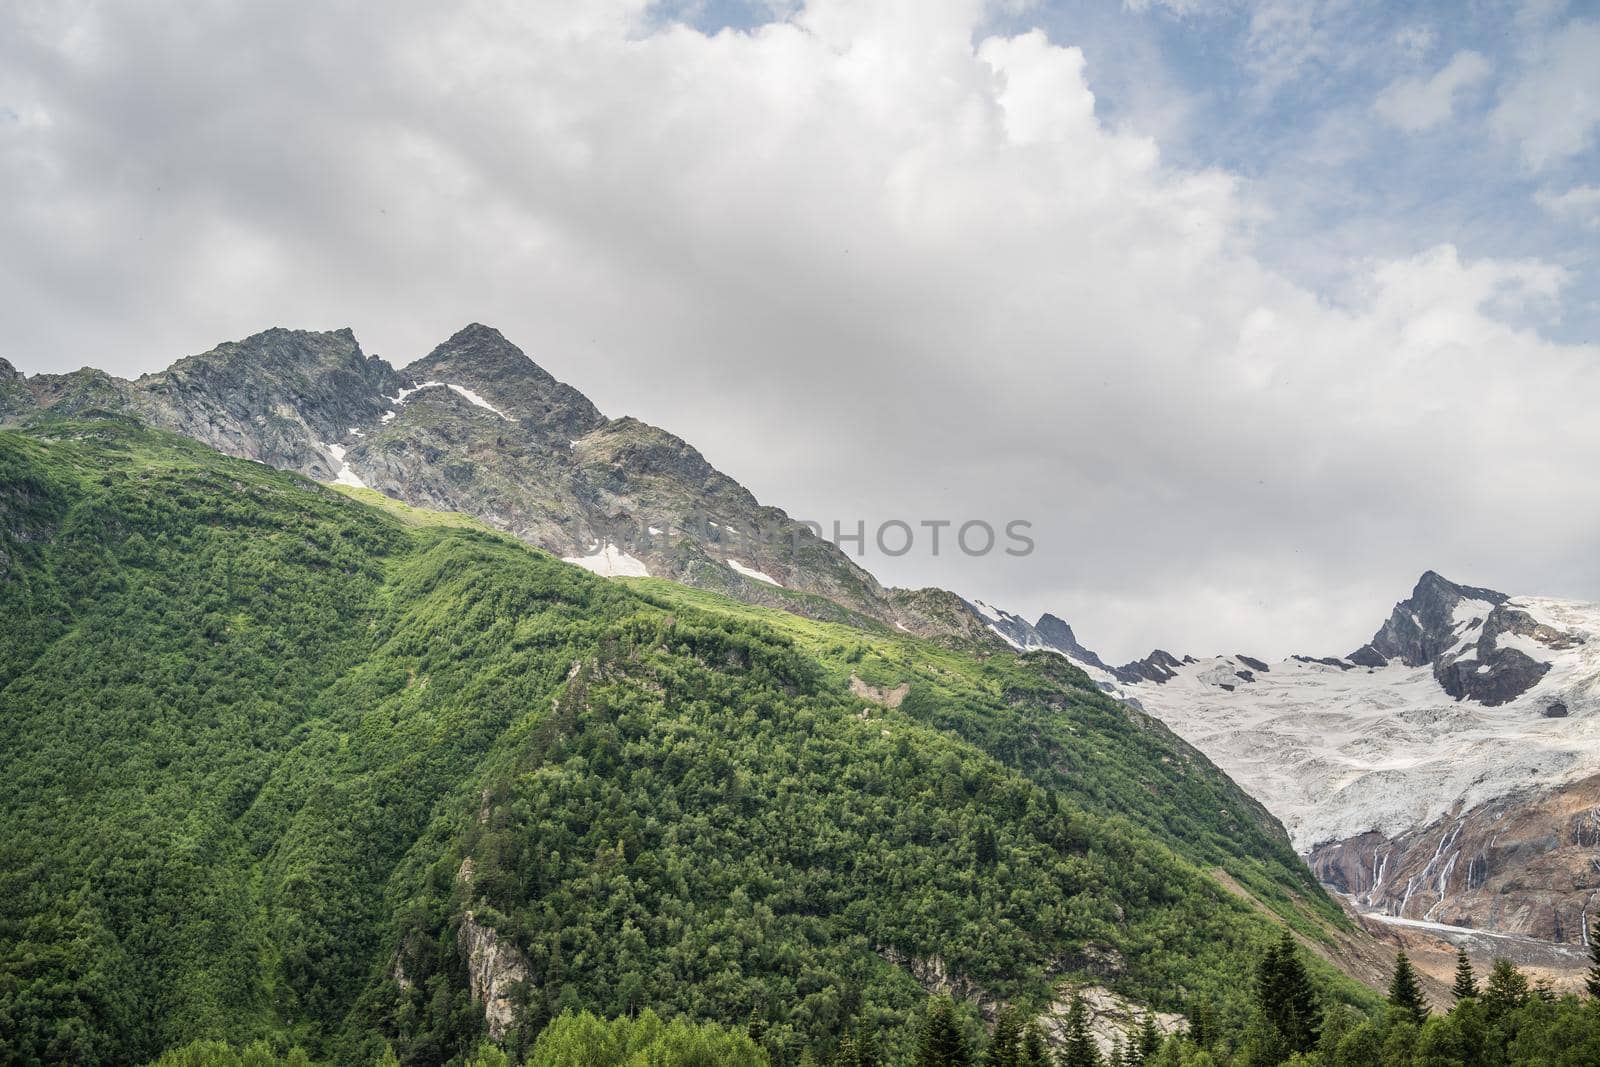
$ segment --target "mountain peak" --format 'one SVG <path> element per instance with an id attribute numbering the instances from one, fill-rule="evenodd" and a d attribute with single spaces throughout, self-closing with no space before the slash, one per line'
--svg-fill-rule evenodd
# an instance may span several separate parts
<path id="1" fill-rule="evenodd" d="M 1109 671 L 1110 669 L 1095 652 L 1084 647 L 1077 639 L 1070 625 L 1060 618 L 1049 613 L 1042 614 L 1034 625 L 1038 635 L 1052 647 L 1075 660 Z"/>
<path id="2" fill-rule="evenodd" d="M 1465 620 L 1458 617 L 1463 605 L 1475 605 L 1479 617 L 1487 616 L 1490 610 L 1509 599 L 1505 594 L 1485 588 L 1459 585 L 1430 568 L 1419 578 L 1409 598 L 1397 604 L 1388 619 L 1369 643 L 1350 655 L 1349 660 L 1364 666 L 1381 666 L 1395 659 L 1412 667 L 1431 664 L 1457 641 L 1457 626 Z"/>
<path id="3" fill-rule="evenodd" d="M 255 378 L 263 374 L 300 373 L 318 373 L 335 369 L 349 369 L 365 375 L 367 359 L 349 326 L 325 332 L 272 327 L 237 341 L 224 342 L 205 352 L 182 358 L 163 371 L 141 376 L 140 381 L 158 385 L 179 381 L 190 375 L 209 375 L 218 373 Z"/>
<path id="4" fill-rule="evenodd" d="M 429 353 L 406 368 L 407 372 L 423 381 L 422 371 L 430 372 L 441 367 L 471 367 L 483 375 L 495 378 L 533 378 L 542 382 L 552 382 L 556 380 L 494 327 L 475 322 L 460 329 Z"/>
<path id="5" fill-rule="evenodd" d="M 475 322 L 462 328 L 428 354 L 404 369 L 417 382 L 434 381 L 465 386 L 483 395 L 498 408 L 509 413 L 527 425 L 571 438 L 581 436 L 604 424 L 605 419 L 582 392 L 555 379 L 497 329 Z"/>

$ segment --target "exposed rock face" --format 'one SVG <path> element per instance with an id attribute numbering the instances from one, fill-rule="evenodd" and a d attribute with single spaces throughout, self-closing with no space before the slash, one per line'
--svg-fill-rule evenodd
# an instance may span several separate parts
<path id="1" fill-rule="evenodd" d="M 130 390 L 130 408 L 153 425 L 186 435 L 224 452 L 324 479 L 333 478 L 341 465 L 328 446 L 351 437 L 351 430 L 376 422 L 387 408 L 386 394 L 398 393 L 408 380 L 379 358 L 365 356 L 349 329 L 325 333 L 272 329 L 241 342 L 220 345 L 210 351 L 181 360 L 165 371 L 140 378 Z"/>
<path id="2" fill-rule="evenodd" d="M 1114 1042 L 1119 1041 L 1126 1047 L 1131 1035 L 1137 1032 L 1147 1014 L 1154 1018 L 1157 1030 L 1164 1035 L 1179 1033 L 1186 1029 L 1186 1019 L 1180 1014 L 1150 1011 L 1102 987 L 1085 985 L 1076 991 L 1087 1009 L 1090 1031 L 1103 1053 L 1109 1052 Z M 1065 1046 L 1068 1035 L 1067 1022 L 1071 1006 L 1071 989 L 1060 989 L 1056 998 L 1039 1016 L 1038 1022 L 1048 1043 L 1055 1048 Z"/>
<path id="3" fill-rule="evenodd" d="M 19 377 L 8 363 L 0 368 L 0 424 L 95 411 L 123 412 L 226 452 L 327 481 L 372 488 L 416 506 L 463 512 L 565 558 L 604 561 L 613 572 L 666 576 L 758 603 L 850 623 L 876 620 L 925 636 L 988 644 L 994 640 L 980 616 L 959 597 L 936 590 L 889 590 L 803 523 L 761 503 L 679 437 L 632 418 L 606 419 L 580 391 L 560 383 L 493 328 L 473 323 L 402 371 L 363 351 L 350 331 L 316 332 L 274 329 L 180 360 L 166 370 L 129 383 L 88 368 L 71 374 Z M 609 562 L 624 557 L 630 562 L 619 572 Z"/>
<path id="4" fill-rule="evenodd" d="M 1468 609 L 1477 609 L 1479 618 L 1485 617 L 1491 609 L 1508 599 L 1505 595 L 1491 590 L 1456 585 L 1431 570 L 1424 573 L 1408 599 L 1399 603 L 1370 643 L 1349 656 L 1352 661 L 1362 665 L 1381 666 L 1393 660 L 1414 667 L 1432 663 L 1456 642 L 1460 610 L 1464 602 L 1473 602 Z"/>
<path id="5" fill-rule="evenodd" d="M 1077 639 L 1070 625 L 1056 616 L 1046 613 L 1039 618 L 1035 625 L 1038 634 L 1052 647 L 1075 661 L 1107 671 L 1112 670 L 1096 653 L 1084 647 Z"/>
<path id="6" fill-rule="evenodd" d="M 1442 687 L 1453 696 L 1477 701 L 1487 706 L 1497 706 L 1515 700 L 1536 686 L 1551 668 L 1550 654 L 1575 649 L 1585 643 L 1585 636 L 1543 623 L 1521 608 L 1509 603 L 1497 606 L 1482 624 L 1480 637 L 1469 645 L 1470 630 L 1462 645 L 1436 659 L 1434 672 Z"/>
<path id="7" fill-rule="evenodd" d="M 499 409 L 513 416 L 525 427 L 536 427 L 541 433 L 567 442 L 597 429 L 607 421 L 584 394 L 550 375 L 494 329 L 477 323 L 463 328 L 427 356 L 409 365 L 405 372 L 417 381 L 468 382 L 482 386 L 484 396 Z"/>
<path id="8" fill-rule="evenodd" d="M 1114 670 L 1118 679 L 1129 685 L 1144 681 L 1162 684 L 1174 678 L 1181 667 L 1192 660 L 1180 660 L 1170 653 L 1157 648 L 1148 656 L 1141 660 L 1136 660 Z"/>
<path id="9" fill-rule="evenodd" d="M 1393 838 L 1373 832 L 1313 849 L 1309 861 L 1321 881 L 1352 898 L 1359 907 L 1406 919 L 1529 937 L 1551 942 L 1583 944 L 1600 892 L 1600 778 L 1600 774 L 1557 788 L 1506 796 Z"/>
<path id="10" fill-rule="evenodd" d="M 473 912 L 469 911 L 463 915 L 458 934 L 458 945 L 466 958 L 470 992 L 473 999 L 483 1005 L 488 1032 L 492 1040 L 501 1041 L 515 1021 L 515 986 L 528 978 L 527 964 L 513 947 L 502 941 L 495 929 L 477 922 Z"/>
<path id="11" fill-rule="evenodd" d="M 853 694 L 888 708 L 898 708 L 910 690 L 909 682 L 892 687 L 882 687 L 872 686 L 853 674 L 850 678 L 850 689 Z"/>
<path id="12" fill-rule="evenodd" d="M 1088 1013 L 1090 1030 L 1103 1052 L 1108 1052 L 1116 1040 L 1126 1044 L 1130 1034 L 1138 1029 L 1146 1015 L 1150 1014 L 1163 1034 L 1178 1033 L 1186 1027 L 1185 1016 L 1173 1013 L 1153 1012 L 1101 986 L 1061 983 L 1052 1002 L 1038 1017 L 1037 1021 L 1046 1040 L 1052 1047 L 1064 1047 L 1067 1039 L 1067 1020 L 1074 990 L 1083 1001 Z M 949 996 L 975 1003 L 981 1015 L 992 1024 L 1005 1004 L 963 976 L 952 974 L 940 956 L 914 957 L 886 947 L 878 952 L 890 963 L 903 968 L 931 995 Z M 1112 974 L 1120 969 L 1120 959 L 1103 973 Z"/>

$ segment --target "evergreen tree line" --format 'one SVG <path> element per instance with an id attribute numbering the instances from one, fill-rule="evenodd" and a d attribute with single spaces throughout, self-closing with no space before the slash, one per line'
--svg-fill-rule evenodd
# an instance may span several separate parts
<path id="1" fill-rule="evenodd" d="M 1193 1004 L 1186 1029 L 1165 1035 L 1149 1012 L 1103 1051 L 1092 1032 L 1089 1006 L 1075 991 L 1051 1042 L 1041 1021 L 1004 1005 L 989 1030 L 976 1022 L 971 1008 L 943 995 L 928 999 L 914 1050 L 892 1051 L 870 1025 L 859 1022 L 844 1027 L 826 1056 L 807 1048 L 797 1055 L 775 1043 L 762 1012 L 753 1010 L 743 1026 L 661 1020 L 654 1012 L 608 1020 L 567 1010 L 543 1029 L 523 1063 L 527 1067 L 948 1067 L 1475 1067 L 1593 1067 L 1600 1062 L 1600 925 L 1599 919 L 1590 941 L 1593 964 L 1586 978 L 1586 996 L 1558 996 L 1545 981 L 1531 982 L 1512 962 L 1499 958 L 1481 983 L 1464 949 L 1458 953 L 1450 1010 L 1435 1013 L 1429 1005 L 1416 970 L 1404 952 L 1398 954 L 1383 1010 L 1371 1018 L 1344 1004 L 1321 1005 L 1298 946 L 1288 931 L 1260 957 L 1256 969 L 1254 1020 L 1241 1036 L 1221 1034 L 1205 1001 Z M 239 1051 L 217 1042 L 198 1042 L 162 1056 L 156 1067 L 310 1067 L 300 1049 L 281 1057 L 261 1043 Z M 514 1058 L 485 1042 L 459 1061 L 465 1067 L 513 1067 Z M 386 1050 L 376 1067 L 401 1067 L 394 1052 Z"/>

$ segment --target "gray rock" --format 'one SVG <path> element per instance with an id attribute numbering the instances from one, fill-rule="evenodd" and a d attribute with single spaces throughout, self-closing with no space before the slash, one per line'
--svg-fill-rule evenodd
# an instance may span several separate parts
<path id="1" fill-rule="evenodd" d="M 1379 667 L 1394 659 L 1413 667 L 1431 664 L 1456 642 L 1455 608 L 1464 600 L 1481 600 L 1498 606 L 1508 599 L 1506 595 L 1492 590 L 1458 585 L 1430 570 L 1424 573 L 1408 599 L 1397 604 L 1389 618 L 1369 643 L 1348 656 L 1357 665 Z"/>
<path id="2" fill-rule="evenodd" d="M 1051 647 L 1073 659 L 1107 671 L 1113 670 L 1096 653 L 1083 646 L 1076 637 L 1070 625 L 1056 616 L 1046 613 L 1039 618 L 1035 625 L 1036 632 Z"/>

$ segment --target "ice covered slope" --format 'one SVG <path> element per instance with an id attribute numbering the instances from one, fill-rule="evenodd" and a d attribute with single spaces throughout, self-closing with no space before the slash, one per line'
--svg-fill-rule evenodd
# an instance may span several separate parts
<path id="1" fill-rule="evenodd" d="M 1549 673 L 1522 696 L 1497 706 L 1450 696 L 1428 668 L 1397 664 L 1372 668 L 1290 659 L 1261 672 L 1231 656 L 1184 664 L 1166 684 L 1147 682 L 1129 686 L 1126 693 L 1209 756 L 1283 821 L 1300 849 L 1377 830 L 1387 838 L 1433 822 L 1460 804 L 1469 808 L 1518 790 L 1549 785 L 1600 771 L 1600 716 L 1595 715 L 1600 643 L 1559 654 Z M 1600 608 L 1586 604 L 1591 634 L 1600 629 Z M 1581 606 L 1541 604 L 1570 615 Z M 1564 718 L 1548 714 L 1557 703 L 1566 705 Z"/>
<path id="2" fill-rule="evenodd" d="M 1426 826 L 1457 809 L 1465 810 L 1514 793 L 1550 788 L 1600 772 L 1600 605 L 1533 597 L 1506 598 L 1460 587 L 1443 598 L 1429 596 L 1430 575 L 1395 614 L 1415 623 L 1415 640 L 1371 644 L 1350 658 L 1293 658 L 1270 666 L 1238 655 L 1179 663 L 1165 682 L 1145 680 L 1125 686 L 1124 692 L 1202 750 L 1281 818 L 1301 850 L 1375 831 L 1388 839 Z M 1423 610 L 1442 599 L 1449 614 L 1427 619 Z"/>

